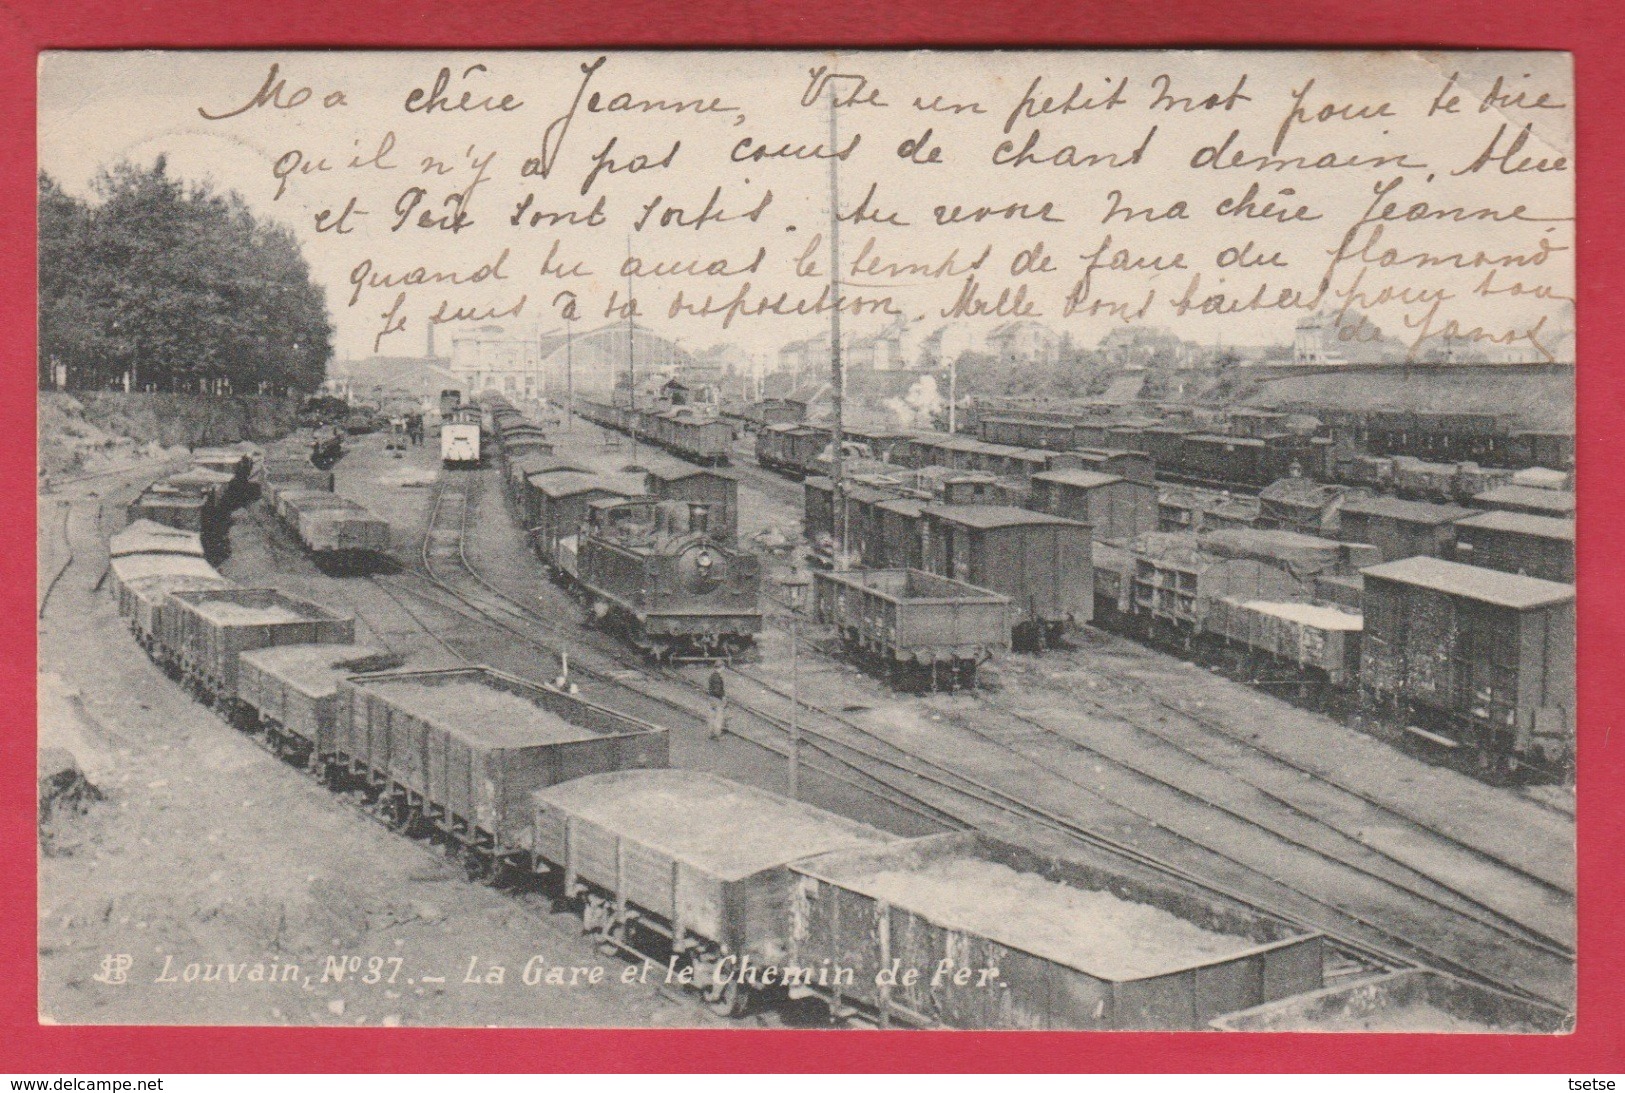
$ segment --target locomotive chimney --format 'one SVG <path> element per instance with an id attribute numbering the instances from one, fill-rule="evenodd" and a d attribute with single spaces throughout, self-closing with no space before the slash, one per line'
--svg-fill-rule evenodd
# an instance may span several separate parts
<path id="1" fill-rule="evenodd" d="M 693 533 L 707 534 L 709 530 L 709 506 L 704 504 L 693 504 L 690 508 L 690 528 Z"/>

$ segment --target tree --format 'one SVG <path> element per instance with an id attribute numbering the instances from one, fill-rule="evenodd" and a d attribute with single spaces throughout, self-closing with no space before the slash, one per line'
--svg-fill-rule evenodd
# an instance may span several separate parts
<path id="1" fill-rule="evenodd" d="M 101 388 L 126 384 L 138 389 L 257 392 L 308 392 L 320 386 L 331 351 L 332 333 L 323 290 L 313 282 L 296 238 L 284 225 L 257 219 L 238 193 L 217 194 L 207 183 L 189 185 L 170 177 L 162 155 L 150 169 L 123 162 L 101 172 L 93 183 L 95 202 L 76 200 L 47 175 L 40 175 L 40 371 L 42 383 L 62 374 L 71 388 Z"/>

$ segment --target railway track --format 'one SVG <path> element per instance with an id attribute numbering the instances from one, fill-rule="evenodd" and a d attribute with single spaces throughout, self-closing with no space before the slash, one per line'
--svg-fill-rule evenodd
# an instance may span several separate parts
<path id="1" fill-rule="evenodd" d="M 332 796 L 347 812 L 411 841 L 427 862 L 457 861 L 457 854 L 452 843 L 439 843 L 431 837 L 404 833 L 393 819 L 359 792 L 335 792 Z M 521 885 L 504 892 L 527 918 L 543 930 L 557 930 L 558 926 L 548 920 L 555 908 L 552 899 Z M 262 534 L 273 560 L 279 564 L 304 557 L 303 549 L 286 532 L 278 520 L 265 521 L 262 513 L 256 513 L 254 521 Z M 694 1024 L 724 1027 L 732 1023 L 718 1018 L 696 998 L 656 982 L 652 988 L 664 998 L 689 1010 Z M 466 660 L 438 634 L 437 628 L 424 620 L 379 582 L 386 592 L 430 639 L 436 641 L 454 660 Z M 262 732 L 243 732 L 253 744 L 280 763 L 285 764 L 286 758 Z M 366 617 L 353 601 L 345 604 L 369 625 L 376 640 L 390 648 L 381 627 Z M 322 596 L 333 596 L 332 589 L 323 589 Z"/>
<path id="2" fill-rule="evenodd" d="M 623 701 L 629 693 L 700 725 L 708 717 L 704 688 L 677 673 L 657 670 L 625 651 L 616 638 L 568 628 L 496 586 L 466 556 L 466 528 L 478 472 L 459 472 L 467 485 L 455 487 L 443 484 L 432 500 L 429 518 L 420 546 L 417 572 L 409 575 L 423 584 L 387 578 L 374 579 L 424 602 L 464 624 L 483 625 L 525 645 L 563 671 L 567 649 L 569 678 L 585 677 L 609 699 Z M 944 822 L 946 813 L 886 797 L 870 780 L 814 763 L 810 768 L 824 777 L 937 823 Z M 788 749 L 763 736 L 735 732 L 742 739 L 781 757 Z M 461 639 L 473 646 L 480 638 L 447 639 L 423 622 L 435 640 L 460 660 L 472 662 L 452 646 Z M 788 722 L 769 721 L 773 728 L 788 732 Z M 655 686 L 638 686 L 632 678 L 643 677 Z M 538 634 L 551 636 L 554 644 L 539 639 Z"/>
<path id="3" fill-rule="evenodd" d="M 1485 896 L 1443 881 L 1405 858 L 1343 828 L 1287 796 L 1242 779 L 1205 796 L 1184 783 L 1156 772 L 1149 763 L 1131 761 L 1048 721 L 999 704 L 991 706 L 1001 717 L 981 719 L 984 727 L 964 723 L 965 730 L 1029 757 L 1087 792 L 1094 789 L 1085 778 L 1064 772 L 1081 768 L 1090 771 L 1099 786 L 1103 764 L 1138 787 L 1143 797 L 1147 788 L 1196 806 L 1197 818 L 1208 820 L 1207 828 L 1243 826 L 1269 835 L 1259 854 L 1279 872 L 1292 868 L 1286 854 L 1308 855 L 1314 867 L 1337 866 L 1361 886 L 1378 888 L 1383 904 L 1415 907 L 1414 919 L 1427 931 L 1437 910 L 1478 926 L 1481 937 L 1461 941 L 1483 957 L 1509 942 L 1554 958 L 1554 972 L 1570 968 L 1575 954 L 1569 942 L 1548 926 L 1536 926 L 1488 901 Z M 1197 822 L 1178 828 L 1167 817 L 1141 812 L 1142 819 L 1171 828 L 1218 853 L 1227 840 L 1205 835 Z M 1348 900 L 1332 904 L 1369 926 L 1381 928 L 1371 911 L 1354 912 Z M 1573 908 L 1554 908 L 1551 920 L 1572 922 Z M 1206 766 L 1194 752 L 1176 749 L 1181 756 Z M 1113 796 L 1120 805 L 1126 793 Z"/>
<path id="4" fill-rule="evenodd" d="M 1221 763 L 1223 750 L 1242 753 L 1257 760 L 1274 777 L 1308 780 L 1344 804 L 1366 813 L 1361 831 L 1370 831 L 1376 824 L 1394 824 L 1420 833 L 1455 852 L 1507 873 L 1516 883 L 1528 885 L 1552 896 L 1568 899 L 1567 916 L 1572 922 L 1575 885 L 1572 873 L 1540 860 L 1516 861 L 1481 837 L 1469 838 L 1465 832 L 1446 830 L 1390 798 L 1380 797 L 1328 772 L 1323 766 L 1304 762 L 1257 742 L 1219 719 L 1198 714 L 1151 692 L 1134 696 L 1154 715 L 1143 719 L 1124 716 L 1128 703 L 1112 709 L 1085 694 L 1068 690 L 1067 695 L 1100 715 L 1119 719 L 1133 728 L 1210 763 Z M 1214 759 L 1215 748 L 1220 749 L 1221 760 Z"/>
<path id="5" fill-rule="evenodd" d="M 60 537 L 64 560 L 45 583 L 40 593 L 37 616 L 41 621 L 48 616 L 54 593 L 65 576 L 76 566 L 95 574 L 91 585 L 99 586 L 106 573 L 106 541 L 101 527 L 110 500 L 115 509 L 122 509 L 128 495 L 132 495 L 175 464 L 171 459 L 53 480 L 53 488 L 114 479 L 107 488 L 57 498 L 62 514 Z M 92 512 L 89 527 L 75 533 L 76 514 Z M 77 523 L 86 523 L 82 517 Z"/>
<path id="6" fill-rule="evenodd" d="M 1115 807 L 1102 811 L 1115 822 L 1101 822 L 1102 813 L 1080 816 L 1079 799 L 1084 792 L 1099 799 L 1090 786 L 1054 768 L 1054 755 L 1038 759 L 984 733 L 979 741 L 1010 756 L 1006 778 L 977 778 L 945 762 L 913 755 L 910 767 L 925 767 L 969 788 L 974 795 L 1013 815 L 1024 817 L 1091 845 L 1117 852 L 1164 872 L 1293 919 L 1322 932 L 1352 954 L 1387 966 L 1429 965 L 1519 996 L 1566 1006 L 1572 1002 L 1566 976 L 1572 972 L 1572 957 L 1549 951 L 1548 943 L 1532 938 L 1524 949 L 1509 951 L 1516 942 L 1472 922 L 1466 934 L 1438 928 L 1437 907 L 1401 914 L 1390 908 L 1382 915 L 1361 914 L 1280 877 L 1280 862 L 1264 855 L 1249 862 L 1212 847 L 1192 842 L 1156 820 Z M 803 702 L 807 715 L 842 722 L 859 732 L 873 731 L 819 705 Z M 1493 969 L 1485 965 L 1486 947 L 1504 956 Z M 758 685 L 790 699 L 767 681 L 756 679 Z M 1124 839 L 1100 833 L 1124 826 Z M 816 722 L 801 731 L 820 731 Z M 1132 836 L 1123 821 L 1132 821 Z"/>
<path id="7" fill-rule="evenodd" d="M 62 516 L 60 535 L 64 557 L 63 561 L 46 583 L 40 598 L 36 617 L 41 620 L 45 618 L 52 594 L 62 578 L 76 561 L 76 554 L 73 547 L 70 527 L 75 502 L 71 500 L 58 500 L 58 506 Z"/>
<path id="8" fill-rule="evenodd" d="M 1215 886 L 1213 878 L 1094 831 L 1069 811 L 1038 808 L 1018 794 L 880 740 L 870 728 L 827 708 L 803 701 L 800 707 L 811 716 L 799 727 L 808 748 L 824 762 L 817 769 L 896 804 L 899 796 L 909 799 L 914 810 L 957 826 L 971 826 L 977 816 L 999 815 L 1037 824 L 1090 845 L 1125 854 L 1147 866 L 1257 905 L 1259 887 L 1286 891 L 1305 925 L 1326 933 L 1351 958 L 1384 967 L 1429 964 L 1512 993 L 1567 1005 L 1570 1000 L 1562 979 L 1572 970 L 1572 952 L 1559 942 L 1473 903 L 1472 898 L 1415 871 L 1403 877 L 1404 863 L 1387 861 L 1388 878 L 1376 877 L 1399 891 L 1436 885 L 1431 891 L 1410 891 L 1412 906 L 1427 904 L 1426 913 L 1381 919 L 1356 913 L 1284 882 L 1257 866 L 1233 862 L 1239 872 L 1254 874 L 1252 890 Z M 698 698 L 699 684 L 674 672 L 656 671 L 588 642 L 497 587 L 468 558 L 463 533 L 467 521 L 469 490 L 439 494 L 424 545 L 426 573 L 469 612 L 557 656 L 557 648 L 536 639 L 538 633 L 577 642 L 571 667 L 618 689 L 652 697 L 691 718 L 703 717 L 703 706 L 670 694 L 672 684 Z M 778 754 L 785 752 L 776 736 L 788 734 L 789 718 L 748 697 L 734 706 L 769 736 L 738 734 Z M 435 570 L 434 531 L 448 532 L 444 509 L 448 499 L 456 505 L 458 529 L 439 550 L 440 560 L 456 559 L 456 573 Z M 787 703 L 789 697 L 750 672 L 731 667 L 736 679 L 750 681 Z M 1049 777 L 1077 784 L 1042 759 L 1027 755 L 1022 759 Z M 1496 952 L 1520 946 L 1495 968 L 1484 968 L 1485 945 Z M 1439 915 L 1451 916 L 1466 932 L 1438 925 Z M 1531 975 L 1527 963 L 1534 959 L 1545 960 Z M 1365 856 L 1380 859 L 1381 855 L 1362 847 Z M 1257 827 L 1249 817 L 1235 819 Z"/>

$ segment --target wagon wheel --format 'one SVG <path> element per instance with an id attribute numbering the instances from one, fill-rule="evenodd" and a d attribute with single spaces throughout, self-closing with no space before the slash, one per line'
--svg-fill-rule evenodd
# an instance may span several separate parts
<path id="1" fill-rule="evenodd" d="M 462 856 L 462 862 L 466 877 L 472 882 L 484 884 L 488 884 L 494 875 L 495 865 L 493 861 L 472 847 L 465 847 Z"/>
<path id="2" fill-rule="evenodd" d="M 596 947 L 600 953 L 607 956 L 615 956 L 620 954 L 627 939 L 627 930 L 625 922 L 612 922 L 597 932 L 600 939 Z"/>
<path id="3" fill-rule="evenodd" d="M 408 835 L 415 826 L 419 817 L 419 811 L 404 800 L 400 800 L 392 803 L 389 816 L 389 827 L 398 834 Z"/>
<path id="4" fill-rule="evenodd" d="M 738 980 L 734 979 L 727 982 L 714 982 L 704 990 L 704 1002 L 711 1011 L 721 1017 L 733 1019 L 743 1016 L 748 1007 L 749 992 L 741 988 Z"/>

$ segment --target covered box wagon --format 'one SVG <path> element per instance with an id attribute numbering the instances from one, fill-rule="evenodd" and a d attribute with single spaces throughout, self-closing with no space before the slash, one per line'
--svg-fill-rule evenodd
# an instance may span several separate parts
<path id="1" fill-rule="evenodd" d="M 790 863 L 827 852 L 884 846 L 893 836 L 812 806 L 704 772 L 665 769 L 615 772 L 577 779 L 536 793 L 534 849 L 538 861 L 561 872 L 566 893 L 583 900 L 586 926 L 603 938 L 635 953 L 646 954 L 652 943 L 670 947 L 692 970 L 693 984 L 722 1010 L 741 1009 L 751 986 L 780 986 L 751 979 L 749 961 L 764 969 L 782 967 L 788 954 L 789 903 L 793 885 Z"/>
<path id="2" fill-rule="evenodd" d="M 1082 625 L 1093 617 L 1091 529 L 1085 524 L 1010 506 L 992 505 L 930 506 L 923 510 L 926 568 L 933 573 L 1006 595 L 1012 601 L 1013 637 L 1022 644 L 1044 644 L 1056 640 L 1068 625 Z"/>
<path id="3" fill-rule="evenodd" d="M 815 572 L 815 611 L 819 622 L 835 627 L 848 656 L 873 662 L 900 685 L 911 675 L 928 682 L 970 686 L 980 664 L 1010 651 L 1010 602 L 1007 596 L 912 568 L 843 572 Z"/>
<path id="4" fill-rule="evenodd" d="M 1416 557 L 1365 568 L 1361 686 L 1381 712 L 1394 712 L 1409 735 L 1454 750 L 1464 747 L 1500 770 L 1531 764 L 1561 771 L 1573 758 L 1575 722 L 1575 586 L 1426 557 Z"/>
<path id="5" fill-rule="evenodd" d="M 1454 505 L 1385 497 L 1365 497 L 1347 499 L 1342 506 L 1335 537 L 1345 542 L 1369 544 L 1379 549 L 1384 562 L 1420 555 L 1449 557 L 1455 548 L 1457 522 L 1474 514 L 1473 510 Z"/>
<path id="6" fill-rule="evenodd" d="M 1531 515 L 1526 513 L 1492 510 L 1459 521 L 1456 526 L 1456 561 L 1558 582 L 1571 583 L 1575 580 L 1574 519 Z"/>
<path id="7" fill-rule="evenodd" d="M 534 474 L 526 478 L 525 516 L 527 530 L 538 553 L 548 565 L 558 565 L 557 553 L 559 541 L 577 535 L 594 501 L 611 498 L 626 498 L 638 495 L 641 490 L 625 476 L 585 474 L 563 471 L 556 473 Z"/>
<path id="8" fill-rule="evenodd" d="M 647 474 L 647 493 L 655 499 L 687 501 L 707 507 L 707 530 L 712 536 L 729 545 L 737 544 L 738 514 L 738 481 L 730 476 L 706 469 L 694 467 L 662 472 L 650 470 Z"/>
<path id="9" fill-rule="evenodd" d="M 791 962 L 802 967 L 826 962 L 850 971 L 838 990 L 812 988 L 838 1014 L 863 1013 L 883 1023 L 962 1028 L 1148 1030 L 1195 1029 L 1225 1013 L 1322 987 L 1322 939 L 1246 909 L 1100 865 L 1032 852 L 978 833 L 947 833 L 875 849 L 835 853 L 790 866 L 801 877 L 792 911 Z"/>
<path id="10" fill-rule="evenodd" d="M 1339 1032 L 1551 1034 L 1571 1030 L 1573 1021 L 1560 1009 L 1473 984 L 1433 970 L 1405 969 L 1363 982 L 1327 988 L 1229 1014 L 1209 1022 L 1212 1028 L 1225 1031 L 1279 1032 Z"/>
<path id="11" fill-rule="evenodd" d="M 363 675 L 341 682 L 334 763 L 379 790 L 398 820 L 422 819 L 478 853 L 486 862 L 516 864 L 532 850 L 532 792 L 573 778 L 622 769 L 666 766 L 668 751 L 667 730 L 564 693 L 482 666 L 457 669 Z"/>
<path id="12" fill-rule="evenodd" d="M 1032 475 L 1031 508 L 1088 524 L 1096 540 L 1122 541 L 1157 530 L 1159 519 L 1157 491 L 1154 485 L 1085 469 L 1064 469 Z"/>
<path id="13" fill-rule="evenodd" d="M 214 590 L 178 591 L 169 594 L 174 608 L 161 613 L 162 644 L 174 653 L 182 679 L 217 701 L 235 699 L 240 654 L 248 650 L 280 645 L 354 642 L 354 618 L 317 603 L 270 588 L 235 588 Z"/>

